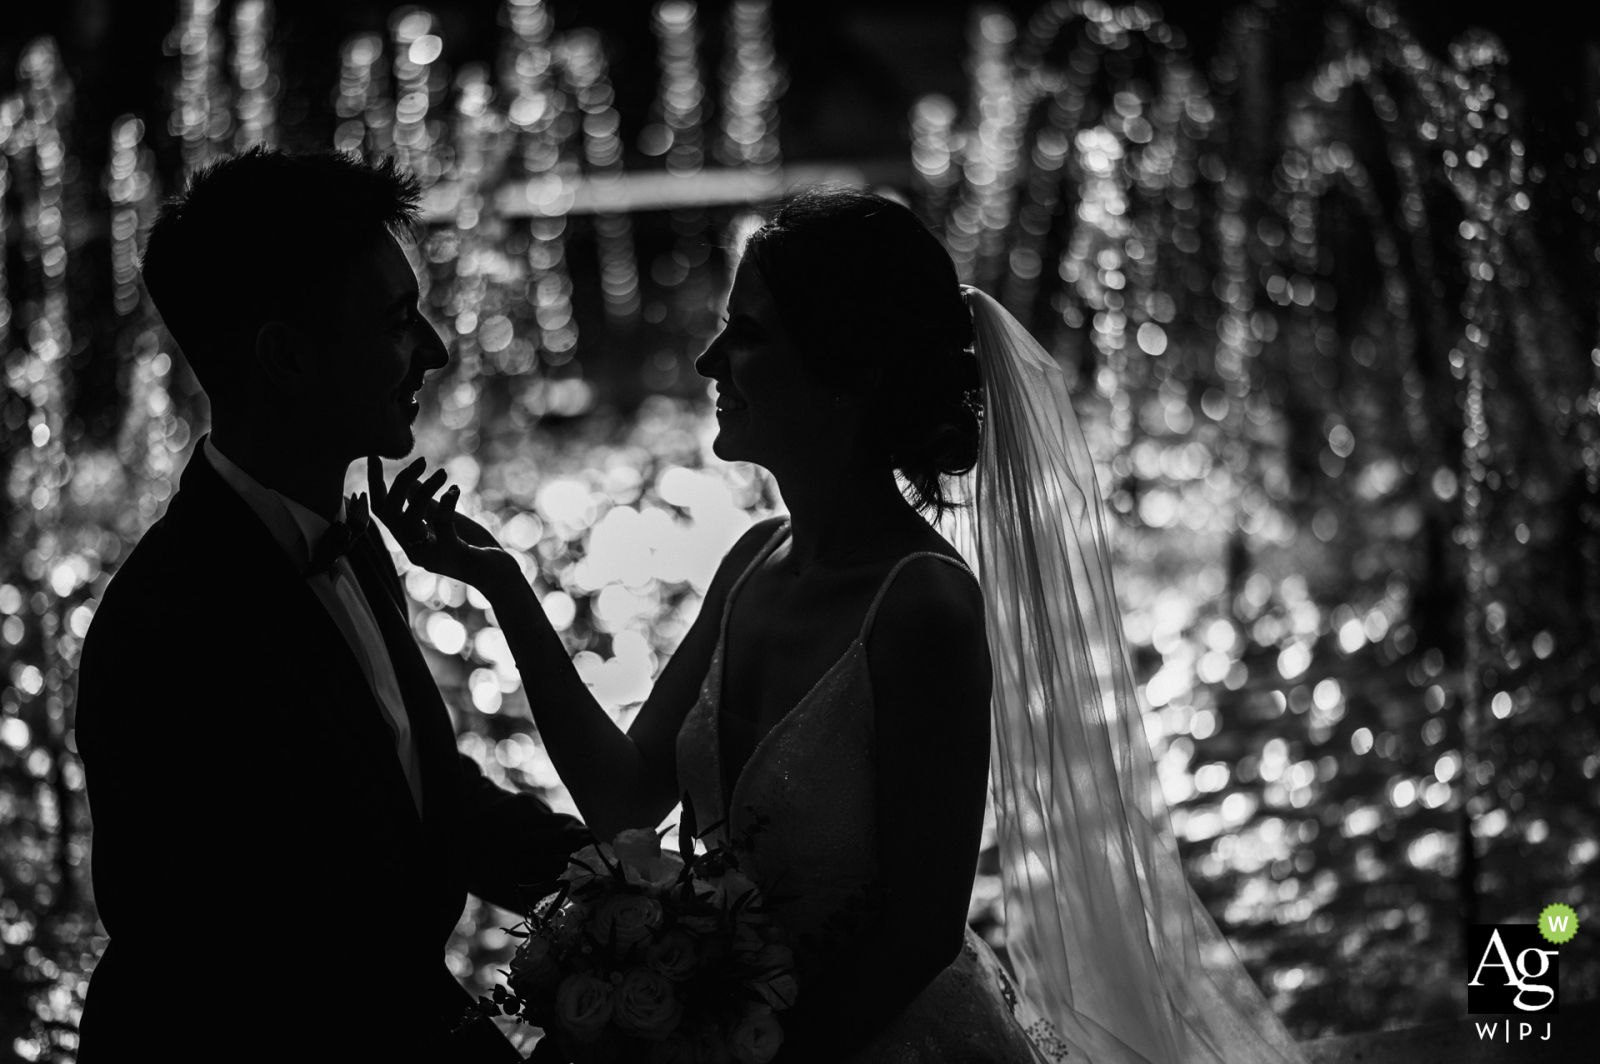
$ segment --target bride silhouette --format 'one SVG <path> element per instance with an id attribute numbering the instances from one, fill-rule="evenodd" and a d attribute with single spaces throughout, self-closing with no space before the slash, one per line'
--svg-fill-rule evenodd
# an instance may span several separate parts
<path id="1" fill-rule="evenodd" d="M 371 462 L 374 507 L 415 563 L 474 585 L 489 599 L 519 664 L 542 741 L 596 836 L 659 824 L 677 802 L 714 844 L 755 832 L 745 866 L 774 899 L 778 919 L 797 943 L 800 1001 L 786 1013 L 780 1061 L 1088 1061 L 1092 1064 L 1296 1062 L 1299 1054 L 1187 885 L 1155 781 L 1113 591 L 1104 516 L 1087 449 L 1060 371 L 1020 325 L 986 294 L 960 285 L 948 254 L 905 206 L 849 189 L 812 189 L 788 199 L 748 241 L 729 298 L 727 324 L 696 365 L 718 385 L 716 454 L 765 466 L 777 480 L 791 515 L 756 524 L 726 555 L 693 625 L 625 734 L 591 697 L 515 561 L 479 526 L 454 513 L 459 491 L 414 462 L 387 488 Z M 990 777 L 999 821 L 1008 949 L 1016 984 L 965 922 Z"/>

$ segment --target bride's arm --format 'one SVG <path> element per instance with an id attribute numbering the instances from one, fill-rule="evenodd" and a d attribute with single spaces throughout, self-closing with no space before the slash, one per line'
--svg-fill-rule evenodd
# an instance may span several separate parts
<path id="1" fill-rule="evenodd" d="M 878 849 L 886 895 L 864 932 L 832 969 L 801 986 L 783 1061 L 842 1059 L 872 1036 L 908 1004 L 961 951 L 981 837 L 988 774 L 990 670 L 980 594 L 971 577 L 945 564 L 927 559 L 894 583 L 885 598 L 868 643 L 868 663 L 875 699 Z"/>
<path id="2" fill-rule="evenodd" d="M 415 463 L 397 476 L 392 488 L 385 492 L 380 479 L 368 478 L 375 508 L 415 564 L 473 585 L 489 600 L 518 668 L 541 740 L 590 829 L 604 840 L 629 827 L 656 827 L 678 801 L 674 743 L 681 723 L 696 700 L 717 641 L 719 625 L 729 587 L 771 531 L 771 522 L 762 522 L 749 531 L 725 557 L 710 586 L 698 616 L 656 683 L 627 733 L 622 731 L 593 697 L 515 559 L 500 548 L 488 531 L 454 512 L 456 488 L 449 489 L 433 509 L 431 499 L 444 483 L 442 470 L 419 484 L 421 465 Z"/>

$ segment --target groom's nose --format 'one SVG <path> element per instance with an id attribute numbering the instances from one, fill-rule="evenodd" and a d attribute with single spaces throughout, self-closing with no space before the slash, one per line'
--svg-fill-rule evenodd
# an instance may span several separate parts
<path id="1" fill-rule="evenodd" d="M 450 358 L 448 349 L 431 322 L 423 318 L 419 322 L 417 327 L 421 330 L 421 342 L 418 349 L 418 360 L 422 365 L 425 372 L 440 368 L 448 364 Z"/>

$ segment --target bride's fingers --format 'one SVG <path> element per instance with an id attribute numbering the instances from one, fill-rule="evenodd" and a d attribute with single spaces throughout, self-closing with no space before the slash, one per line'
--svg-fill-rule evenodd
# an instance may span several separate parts
<path id="1" fill-rule="evenodd" d="M 400 518 L 412 487 L 425 466 L 425 458 L 418 458 L 399 472 L 386 492 L 384 510 L 381 515 L 386 521 Z"/>
<path id="2" fill-rule="evenodd" d="M 448 474 L 444 469 L 438 469 L 424 481 L 411 487 L 407 493 L 406 512 L 408 517 L 426 520 L 433 507 L 433 497 L 446 482 Z"/>
<path id="3" fill-rule="evenodd" d="M 452 485 L 441 497 L 429 518 L 429 522 L 440 542 L 449 545 L 456 541 L 455 515 L 456 507 L 460 497 L 460 486 Z"/>
<path id="4" fill-rule="evenodd" d="M 372 512 L 380 514 L 387 504 L 388 491 L 383 479 L 381 460 L 377 455 L 369 455 L 367 461 L 367 478 Z"/>
<path id="5" fill-rule="evenodd" d="M 419 457 L 403 468 L 395 477 L 390 487 L 390 496 L 397 496 L 403 499 L 410 490 L 426 467 L 426 458 Z"/>

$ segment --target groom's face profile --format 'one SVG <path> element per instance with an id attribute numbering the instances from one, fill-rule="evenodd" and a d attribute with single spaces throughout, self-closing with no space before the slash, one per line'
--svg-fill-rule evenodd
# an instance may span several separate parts
<path id="1" fill-rule="evenodd" d="M 420 292 L 412 267 L 394 237 L 386 233 L 373 243 L 372 253 L 354 257 L 317 344 L 322 364 L 305 397 L 315 409 L 314 421 L 326 427 L 329 443 L 351 458 L 374 454 L 395 459 L 406 456 L 414 445 L 412 426 L 419 412 L 417 394 L 427 373 L 448 364 L 448 353 L 440 337 L 419 309 Z"/>

